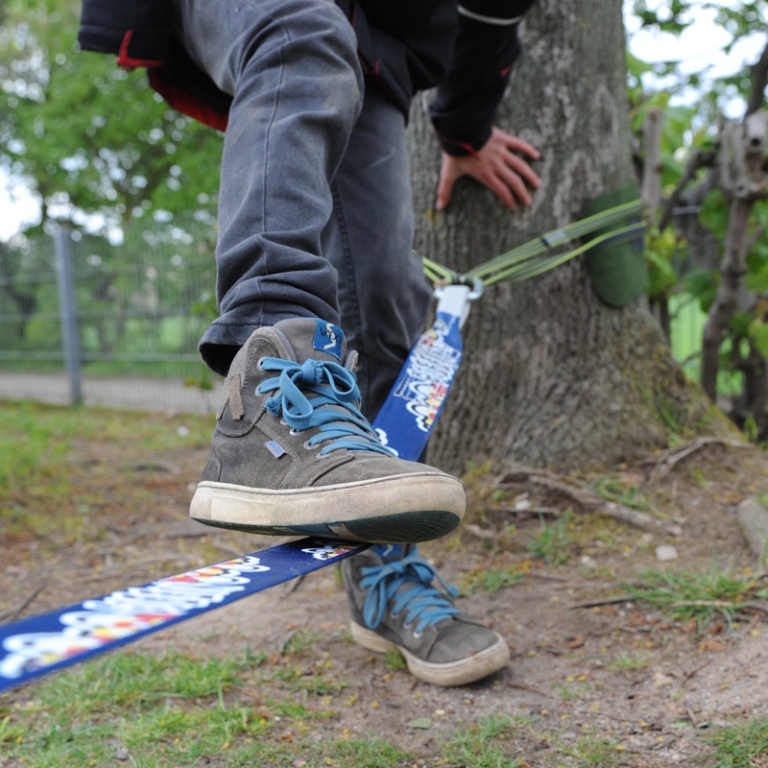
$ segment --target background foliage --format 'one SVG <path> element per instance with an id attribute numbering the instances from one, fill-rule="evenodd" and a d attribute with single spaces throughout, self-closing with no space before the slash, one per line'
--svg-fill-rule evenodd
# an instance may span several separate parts
<path id="1" fill-rule="evenodd" d="M 0 8 L 4 20 L 0 32 L 0 86 L 4 97 L 0 115 L 0 162 L 14 177 L 22 179 L 35 192 L 41 206 L 43 222 L 50 219 L 104 232 L 115 227 L 128 227 L 138 219 L 151 214 L 165 219 L 179 212 L 212 211 L 215 207 L 221 149 L 221 135 L 171 110 L 149 88 L 143 69 L 128 73 L 116 67 L 114 57 L 80 52 L 76 41 L 80 3 L 73 0 L 7 0 Z"/>
<path id="2" fill-rule="evenodd" d="M 733 218 L 734 192 L 725 185 L 721 168 L 732 161 L 725 137 L 729 124 L 740 124 L 746 116 L 764 108 L 768 59 L 768 12 L 763 2 L 695 2 L 676 0 L 652 10 L 646 0 L 636 0 L 633 9 L 642 26 L 678 36 L 703 12 L 715 10 L 715 21 L 727 34 L 726 54 L 747 37 L 759 40 L 763 54 L 730 76 L 713 76 L 713 62 L 707 61 L 698 69 L 684 71 L 675 59 L 650 64 L 629 55 L 628 84 L 638 167 L 642 169 L 646 152 L 643 131 L 650 109 L 662 109 L 661 164 L 662 204 L 658 210 L 648 212 L 650 226 L 647 244 L 651 302 L 667 331 L 677 309 L 696 303 L 703 322 L 712 320 L 720 305 L 716 299 L 722 279 L 723 253 L 729 242 L 745 243 L 745 272 L 736 309 L 730 316 L 722 333 L 719 359 L 713 363 L 721 371 L 719 392 L 729 394 L 731 399 L 720 401 L 734 419 L 758 440 L 768 438 L 766 399 L 768 379 L 768 325 L 765 320 L 768 307 L 768 199 L 761 195 L 753 202 L 745 231 L 728 234 Z M 709 363 L 694 359 L 695 367 L 703 370 Z"/>
<path id="3" fill-rule="evenodd" d="M 141 242 L 147 229 L 157 230 L 170 223 L 186 228 L 185 221 L 214 222 L 222 135 L 171 110 L 149 88 L 144 71 L 125 72 L 116 67 L 114 57 L 79 52 L 76 40 L 80 3 L 75 0 L 0 0 L 0 170 L 33 192 L 41 208 L 41 220 L 26 230 L 27 237 L 55 222 L 118 242 Z M 663 325 L 668 325 L 680 309 L 695 304 L 702 323 L 712 308 L 721 279 L 722 250 L 729 222 L 729 200 L 715 179 L 726 112 L 743 114 L 764 107 L 768 45 L 759 61 L 749 62 L 733 75 L 714 77 L 711 61 L 697 69 L 683 68 L 672 44 L 669 59 L 651 63 L 629 54 L 627 79 L 638 173 L 642 173 L 645 152 L 642 129 L 650 109 L 663 109 L 661 183 L 665 209 L 651 212 L 647 252 L 650 275 L 650 297 Z M 745 288 L 752 295 L 746 312 L 743 307 L 732 316 L 722 342 L 720 368 L 725 374 L 725 391 L 745 391 L 745 376 L 765 376 L 768 341 L 768 199 L 756 201 L 745 236 L 749 242 Z M 662 3 L 636 0 L 630 8 L 639 27 L 679 36 L 705 11 L 715 9 L 715 21 L 727 34 L 726 52 L 747 37 L 763 36 L 768 43 L 768 12 L 763 2 L 676 0 Z M 764 440 L 768 435 L 766 402 L 748 403 L 737 397 L 727 406 L 735 420 Z M 0 278 L 9 279 L 16 273 L 21 256 L 0 244 Z M 28 297 L 10 296 L 19 307 L 30 309 Z"/>

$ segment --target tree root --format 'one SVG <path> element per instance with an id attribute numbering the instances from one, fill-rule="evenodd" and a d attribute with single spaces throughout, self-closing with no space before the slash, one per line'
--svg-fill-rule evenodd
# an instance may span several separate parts
<path id="1" fill-rule="evenodd" d="M 651 457 L 640 462 L 641 465 L 653 465 L 648 479 L 652 482 L 659 481 L 668 475 L 678 463 L 688 458 L 699 450 L 709 445 L 719 444 L 734 448 L 753 448 L 753 444 L 717 437 L 702 437 L 678 447 L 665 450 L 659 457 Z"/>
<path id="2" fill-rule="evenodd" d="M 518 467 L 507 472 L 499 479 L 498 484 L 502 488 L 513 483 L 528 482 L 566 496 L 586 511 L 603 514 L 622 523 L 647 531 L 678 537 L 683 531 L 679 525 L 660 519 L 641 511 L 605 499 L 587 485 L 562 476 L 555 475 L 547 471 L 523 467 Z"/>

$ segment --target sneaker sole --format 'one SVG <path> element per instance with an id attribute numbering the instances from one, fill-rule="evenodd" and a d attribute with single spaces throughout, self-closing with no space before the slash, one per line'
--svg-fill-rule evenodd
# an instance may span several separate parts
<path id="1" fill-rule="evenodd" d="M 463 516 L 466 502 L 461 482 L 449 476 L 407 474 L 379 480 L 370 480 L 331 486 L 294 490 L 255 489 L 244 486 L 206 481 L 199 483 L 190 506 L 190 517 L 206 525 L 260 534 L 275 535 L 310 535 L 333 539 L 377 543 L 417 543 L 439 538 L 455 530 Z"/>
<path id="2" fill-rule="evenodd" d="M 393 649 L 400 651 L 406 660 L 409 671 L 416 677 L 431 684 L 446 687 L 464 685 L 478 681 L 506 667 L 511 659 L 509 649 L 503 638 L 497 634 L 497 643 L 476 654 L 452 663 L 431 663 L 418 658 L 404 647 L 387 640 L 378 634 L 352 621 L 351 630 L 353 639 L 358 645 L 375 652 L 384 653 Z"/>

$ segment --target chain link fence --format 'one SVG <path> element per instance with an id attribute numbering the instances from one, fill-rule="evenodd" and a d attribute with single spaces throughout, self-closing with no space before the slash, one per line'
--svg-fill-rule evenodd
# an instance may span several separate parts
<path id="1" fill-rule="evenodd" d="M 0 246 L 0 398 L 66 404 L 77 402 L 115 407 L 212 413 L 218 406 L 220 379 L 201 363 L 196 344 L 215 313 L 214 220 L 204 218 L 128 231 L 119 245 L 101 238 L 62 231 L 50 236 L 24 237 Z M 672 349 L 693 379 L 697 377 L 704 317 L 696 302 L 681 296 L 673 308 Z"/>
<path id="2" fill-rule="evenodd" d="M 118 245 L 104 238 L 64 231 L 0 244 L 0 398 L 51 402 L 204 412 L 216 411 L 219 378 L 204 366 L 197 351 L 198 340 L 213 316 L 215 276 L 213 222 L 193 219 L 183 223 L 159 225 L 139 231 L 128 231 Z"/>

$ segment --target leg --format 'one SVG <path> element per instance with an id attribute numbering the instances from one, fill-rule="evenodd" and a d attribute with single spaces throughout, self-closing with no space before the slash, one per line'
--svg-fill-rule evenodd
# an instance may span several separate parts
<path id="1" fill-rule="evenodd" d="M 338 325 L 337 282 L 335 270 L 321 255 L 320 234 L 332 212 L 330 183 L 340 163 L 360 107 L 362 84 L 353 31 L 344 15 L 330 0 L 248 0 L 244 2 L 175 0 L 177 33 L 191 57 L 233 101 L 222 161 L 217 254 L 219 316 L 200 341 L 203 358 L 215 370 L 225 376 L 236 349 L 242 346 L 256 328 L 294 317 L 317 317 Z"/>
<path id="2" fill-rule="evenodd" d="M 202 356 L 212 368 L 228 376 L 207 465 L 190 506 L 190 516 L 208 525 L 269 534 L 310 534 L 375 542 L 428 540 L 453 530 L 463 515 L 466 500 L 460 482 L 437 470 L 396 458 L 383 447 L 356 404 L 361 396 L 353 373 L 343 366 L 345 342 L 338 321 L 336 270 L 321 254 L 321 234 L 332 212 L 331 182 L 341 161 L 359 109 L 361 86 L 353 36 L 345 16 L 328 0 L 175 0 L 179 35 L 191 56 L 221 89 L 234 94 L 223 159 L 217 255 L 220 316 L 201 341 Z"/>
<path id="3" fill-rule="evenodd" d="M 339 272 L 339 297 L 342 319 L 348 331 L 351 345 L 362 354 L 358 374 L 366 415 L 372 419 L 382 404 L 424 322 L 430 298 L 420 259 L 411 252 L 413 218 L 404 117 L 377 88 L 369 88 L 346 154 L 333 183 L 334 214 L 323 234 L 324 251 Z M 357 643 L 375 652 L 398 648 L 405 656 L 411 673 L 422 680 L 442 686 L 460 685 L 481 679 L 508 665 L 509 647 L 498 633 L 463 614 L 454 604 L 452 590 L 441 591 L 439 577 L 413 546 L 395 545 L 377 547 L 341 563 L 352 619 L 352 635 Z M 411 598 L 395 611 L 396 600 L 402 601 L 406 592 Z"/>
<path id="4" fill-rule="evenodd" d="M 425 281 L 420 258 L 411 251 L 413 235 L 413 208 L 404 115 L 375 84 L 368 82 L 362 112 L 351 135 L 347 151 L 332 185 L 334 211 L 323 235 L 324 254 L 334 264 L 339 276 L 339 296 L 342 324 L 347 333 L 350 346 L 361 354 L 357 374 L 366 416 L 372 420 L 383 403 L 424 323 L 430 300 L 430 291 Z"/>

